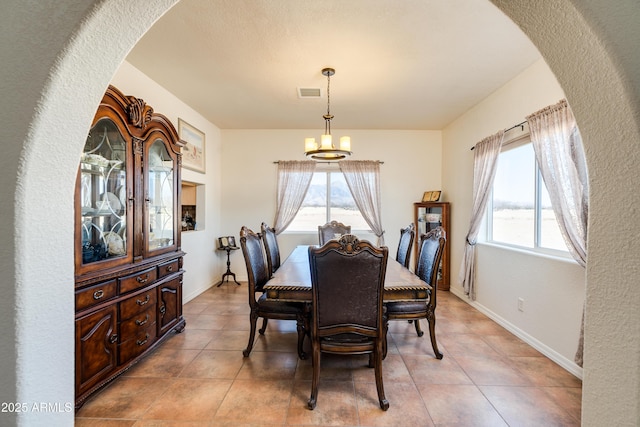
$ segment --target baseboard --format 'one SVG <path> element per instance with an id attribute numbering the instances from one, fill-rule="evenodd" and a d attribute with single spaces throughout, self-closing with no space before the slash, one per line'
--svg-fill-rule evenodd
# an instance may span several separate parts
<path id="1" fill-rule="evenodd" d="M 215 284 L 215 282 L 212 282 L 192 291 L 188 294 L 183 294 L 183 304 L 187 303 L 201 294 L 206 291 L 212 288 Z"/>
<path id="2" fill-rule="evenodd" d="M 482 305 L 474 301 L 469 300 L 467 296 L 460 293 L 460 289 L 452 288 L 449 291 L 500 325 L 557 364 L 573 375 L 582 380 L 584 370 L 573 361 L 565 357 L 546 345 L 520 329 L 508 321 Z"/>

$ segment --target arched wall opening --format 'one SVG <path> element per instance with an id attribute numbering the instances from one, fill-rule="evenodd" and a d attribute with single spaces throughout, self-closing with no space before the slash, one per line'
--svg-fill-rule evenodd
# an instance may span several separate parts
<path id="1" fill-rule="evenodd" d="M 21 141 L 5 152 L 0 173 L 6 185 L 2 200 L 14 200 L 13 206 L 3 207 L 3 215 L 14 220 L 0 227 L 0 238 L 15 245 L 0 258 L 0 265 L 10 277 L 6 298 L 0 300 L 0 320 L 10 326 L 0 368 L 3 378 L 15 379 L 15 387 L 2 390 L 3 401 L 73 402 L 74 353 L 73 294 L 73 199 L 65 195 L 72 194 L 78 159 L 95 109 L 114 72 L 136 42 L 177 0 L 163 0 L 141 3 L 124 0 L 92 1 L 53 0 L 35 3 L 26 11 L 18 0 L 5 7 L 2 31 L 7 45 L 2 68 L 12 85 L 7 95 L 16 101 L 0 107 L 7 124 L 1 132 L 4 141 Z M 624 30 L 613 42 L 614 24 L 625 23 L 630 15 L 639 16 L 638 6 L 628 2 L 617 6 L 608 19 L 591 22 L 583 19 L 603 12 L 594 0 L 575 5 L 573 1 L 541 2 L 491 0 L 516 22 L 534 42 L 561 83 L 578 121 L 585 142 L 591 182 L 591 206 L 587 279 L 587 320 L 583 394 L 583 424 L 588 425 L 633 425 L 640 418 L 638 401 L 640 370 L 638 363 L 638 292 L 635 288 L 640 250 L 634 239 L 634 212 L 640 209 L 640 193 L 626 183 L 635 182 L 639 116 L 634 87 L 640 86 L 640 79 L 616 53 L 606 50 L 605 39 L 625 51 Z M 14 416 L 9 425 L 72 425 L 72 412 L 52 414 L 26 413 Z M 611 216 L 611 205 L 624 200 L 629 209 L 619 209 Z M 40 27 L 33 22 L 51 22 L 51 16 L 59 18 L 54 24 Z M 55 206 L 56 216 L 41 206 Z"/>

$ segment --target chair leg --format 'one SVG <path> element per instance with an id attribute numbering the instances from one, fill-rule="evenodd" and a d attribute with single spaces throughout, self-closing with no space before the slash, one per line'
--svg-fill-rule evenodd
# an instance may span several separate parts
<path id="1" fill-rule="evenodd" d="M 443 358 L 443 354 L 439 351 L 436 340 L 435 331 L 435 324 L 436 320 L 434 311 L 429 311 L 427 315 L 427 320 L 429 324 L 429 330 L 432 347 L 436 358 L 441 359 Z"/>
<path id="2" fill-rule="evenodd" d="M 317 403 L 318 387 L 320 371 L 320 354 L 319 343 L 312 342 L 312 364 L 313 368 L 312 381 L 312 386 L 311 395 L 307 403 L 308 409 L 312 410 L 315 409 Z"/>
<path id="3" fill-rule="evenodd" d="M 421 329 L 419 319 L 414 319 L 414 323 L 416 332 L 419 337 L 422 337 L 424 333 Z"/>
<path id="4" fill-rule="evenodd" d="M 256 328 L 256 325 L 258 317 L 257 313 L 251 312 L 250 317 L 250 325 L 251 323 L 249 339 L 247 347 L 243 352 L 243 357 L 248 357 L 252 349 L 254 341 Z"/>
<path id="5" fill-rule="evenodd" d="M 264 335 L 267 326 L 268 320 L 267 318 L 263 318 L 263 322 L 262 326 L 259 330 L 259 333 L 262 335 Z"/>
<path id="6" fill-rule="evenodd" d="M 303 360 L 306 359 L 306 354 L 303 349 L 304 338 L 306 334 L 306 328 L 305 326 L 306 322 L 302 316 L 297 318 L 297 327 L 298 341 L 297 345 L 299 358 Z"/>
<path id="7" fill-rule="evenodd" d="M 380 408 L 385 411 L 389 409 L 389 403 L 385 396 L 383 383 L 382 364 L 382 343 L 378 342 L 376 345 L 376 350 L 374 351 L 375 365 L 375 373 L 376 385 L 379 401 Z"/>

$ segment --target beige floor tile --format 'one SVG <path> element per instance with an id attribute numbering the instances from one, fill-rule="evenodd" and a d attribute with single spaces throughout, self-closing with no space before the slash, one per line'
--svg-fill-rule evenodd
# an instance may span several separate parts
<path id="1" fill-rule="evenodd" d="M 287 425 L 339 426 L 349 426 L 358 425 L 358 417 L 354 386 L 352 381 L 321 380 L 318 386 L 317 406 L 314 410 L 308 409 L 307 402 L 311 393 L 311 381 L 299 381 L 295 383 L 290 404 L 287 415 Z"/>
<path id="2" fill-rule="evenodd" d="M 242 351 L 246 348 L 249 336 L 249 332 L 247 331 L 221 330 L 209 341 L 205 348 L 207 350 L 219 350 L 238 351 L 242 356 Z"/>
<path id="3" fill-rule="evenodd" d="M 418 390 L 413 383 L 395 382 L 384 381 L 385 396 L 389 403 L 389 410 L 383 411 L 380 407 L 375 383 L 356 383 L 356 393 L 358 401 L 358 411 L 361 426 L 385 426 L 394 427 L 402 425 L 404 427 L 424 427 L 433 426 L 428 412 L 421 398 Z"/>
<path id="4" fill-rule="evenodd" d="M 574 387 L 580 387 L 582 382 L 574 376 L 549 359 L 542 357 L 510 357 L 511 363 L 531 381 L 535 386 L 551 386 Z"/>
<path id="5" fill-rule="evenodd" d="M 231 380 L 180 378 L 172 381 L 165 390 L 164 394 L 151 405 L 144 415 L 142 419 L 153 420 L 171 420 L 210 421 L 224 398 L 232 383 Z"/>
<path id="6" fill-rule="evenodd" d="M 424 383 L 431 384 L 472 384 L 471 379 L 452 357 L 445 357 L 439 360 L 427 355 L 404 355 L 403 359 L 411 376 L 416 384 Z"/>
<path id="7" fill-rule="evenodd" d="M 438 426 L 443 426 L 447 425 L 456 426 L 483 427 L 498 427 L 507 425 L 496 410 L 475 385 L 451 385 L 429 384 L 418 384 L 418 388 L 433 422 Z"/>
<path id="8" fill-rule="evenodd" d="M 496 357 L 476 356 L 455 356 L 455 359 L 458 364 L 472 380 L 475 385 L 494 385 L 517 386 L 529 386 L 533 385 L 529 378 L 523 374 L 510 363 L 509 359 L 501 356 Z"/>
<path id="9" fill-rule="evenodd" d="M 237 377 L 240 380 L 259 380 L 294 379 L 298 358 L 297 353 L 261 352 L 253 352 L 249 357 L 244 358 L 244 362 Z"/>
<path id="10" fill-rule="evenodd" d="M 140 419 L 153 402 L 163 394 L 166 388 L 173 381 L 169 379 L 144 378 L 121 377 L 106 388 L 86 402 L 76 415 L 80 417 L 103 418 Z"/>
<path id="11" fill-rule="evenodd" d="M 221 333 L 221 331 L 206 329 L 197 329 L 191 328 L 189 324 L 182 333 L 176 333 L 169 337 L 163 345 L 166 348 L 174 348 L 198 350 L 204 349 L 209 343 Z"/>
<path id="12" fill-rule="evenodd" d="M 229 422 L 253 424 L 277 424 L 282 425 L 286 422 L 286 418 L 292 396 L 293 380 L 235 380 L 212 420 L 216 422 Z"/>
<path id="13" fill-rule="evenodd" d="M 243 365 L 242 353 L 235 351 L 207 350 L 203 350 L 181 371 L 180 378 L 185 379 L 189 378 L 200 379 L 206 378 L 209 379 L 235 379 Z"/>
<path id="14" fill-rule="evenodd" d="M 510 426 L 541 426 L 550 427 L 554 426 L 563 427 L 579 426 L 580 422 L 573 417 L 540 388 L 530 387 L 479 386 L 482 392 Z"/>
<path id="15" fill-rule="evenodd" d="M 148 356 L 139 362 L 122 375 L 124 376 L 133 377 L 166 378 L 177 377 L 188 364 L 199 354 L 201 350 L 185 350 L 161 346 Z"/>
<path id="16" fill-rule="evenodd" d="M 74 426 L 77 427 L 132 427 L 136 425 L 136 420 L 110 420 L 99 418 L 82 418 L 76 417 Z"/>

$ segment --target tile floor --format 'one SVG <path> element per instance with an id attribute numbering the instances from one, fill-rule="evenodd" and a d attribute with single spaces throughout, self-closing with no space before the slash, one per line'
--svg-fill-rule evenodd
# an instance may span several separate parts
<path id="1" fill-rule="evenodd" d="M 400 320 L 390 323 L 389 352 L 383 366 L 385 392 L 391 406 L 386 413 L 379 409 L 373 369 L 367 368 L 367 356 L 323 356 L 317 408 L 313 411 L 305 409 L 311 386 L 311 361 L 297 359 L 295 322 L 270 320 L 265 336 L 258 335 L 251 356 L 243 359 L 241 350 L 246 347 L 249 326 L 246 284 L 225 283 L 202 294 L 183 307 L 187 325 L 184 332 L 173 336 L 155 351 L 86 403 L 76 414 L 76 426 L 138 427 L 159 426 L 408 426 L 580 426 L 581 381 L 563 369 L 449 292 L 439 292 L 436 329 L 439 347 L 444 354 L 442 361 L 434 358 L 428 335 L 418 338 L 412 325 Z"/>

